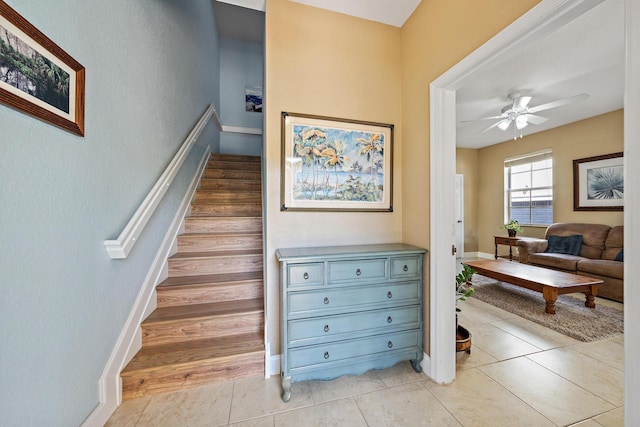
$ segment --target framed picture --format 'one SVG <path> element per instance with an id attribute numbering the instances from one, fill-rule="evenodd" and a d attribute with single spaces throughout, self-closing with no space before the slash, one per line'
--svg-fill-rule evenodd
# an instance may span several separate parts
<path id="1" fill-rule="evenodd" d="M 250 112 L 262 112 L 263 101 L 262 86 L 246 85 L 245 88 L 245 111 Z"/>
<path id="2" fill-rule="evenodd" d="M 3 1 L 0 0 L 0 102 L 56 126 L 81 136 L 84 136 L 84 108 L 85 68 Z"/>
<path id="3" fill-rule="evenodd" d="M 624 175 L 623 152 L 574 160 L 573 165 L 574 187 L 574 211 L 622 211 L 624 203 Z"/>
<path id="4" fill-rule="evenodd" d="M 393 125 L 310 115 L 282 112 L 282 156 L 281 211 L 304 211 L 315 210 L 338 211 L 377 211 L 392 212 Z"/>

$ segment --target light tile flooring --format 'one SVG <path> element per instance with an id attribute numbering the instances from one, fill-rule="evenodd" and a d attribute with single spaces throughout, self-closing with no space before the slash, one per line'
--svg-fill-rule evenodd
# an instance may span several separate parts
<path id="1" fill-rule="evenodd" d="M 245 426 L 249 427 L 328 426 L 553 426 L 576 425 L 582 427 L 623 426 L 623 335 L 601 341 L 582 343 L 472 298 L 463 303 L 460 322 L 472 331 L 472 354 L 457 353 L 457 379 L 450 385 L 441 385 L 431 382 L 425 375 L 415 373 L 407 362 L 379 371 L 370 371 L 358 377 L 347 376 L 331 381 L 310 381 L 293 383 L 291 402 L 283 403 L 280 398 L 279 377 L 245 379 L 124 402 L 112 416 L 107 426 Z M 598 298 L 597 303 L 609 303 Z"/>

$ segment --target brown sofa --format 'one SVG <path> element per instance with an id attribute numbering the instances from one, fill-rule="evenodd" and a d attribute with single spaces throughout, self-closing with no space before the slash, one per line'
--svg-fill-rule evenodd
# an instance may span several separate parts
<path id="1" fill-rule="evenodd" d="M 545 233 L 545 239 L 529 239 L 517 241 L 520 262 L 574 273 L 603 280 L 605 282 L 598 286 L 598 296 L 617 301 L 623 302 L 623 262 L 615 260 L 623 257 L 623 226 L 612 226 L 597 224 L 567 223 L 557 223 L 549 226 Z M 565 236 L 582 236 L 582 245 L 578 244 L 580 254 L 574 255 L 548 252 L 548 248 L 557 252 L 558 248 L 556 243 L 568 240 Z M 549 247 L 549 236 L 561 236 L 552 238 L 554 248 Z"/>

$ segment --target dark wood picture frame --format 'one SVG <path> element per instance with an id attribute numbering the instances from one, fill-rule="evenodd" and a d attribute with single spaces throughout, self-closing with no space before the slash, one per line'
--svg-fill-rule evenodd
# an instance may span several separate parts
<path id="1" fill-rule="evenodd" d="M 37 96 L 37 89 L 27 91 L 19 88 L 17 83 L 15 87 L 5 81 L 0 80 L 0 103 L 1 103 L 80 136 L 84 136 L 85 69 L 85 68 L 6 3 L 0 0 L 0 31 L 8 38 L 10 33 L 12 39 L 20 46 L 17 50 L 3 39 L 3 34 L 0 34 L 0 57 L 0 66 L 5 60 L 5 65 L 17 58 L 33 63 L 44 64 L 65 78 L 59 78 L 55 81 L 63 85 L 64 89 L 58 92 L 58 97 L 63 99 L 63 107 L 47 101 L 41 96 Z M 27 76 L 16 71 L 13 75 L 16 82 L 21 80 L 23 86 L 36 87 Z M 6 71 L 7 76 L 12 71 Z M 23 52 L 27 51 L 28 55 Z"/>
<path id="2" fill-rule="evenodd" d="M 573 160 L 574 200 L 574 211 L 624 211 L 623 152 L 609 154 Z M 595 188 L 598 183 L 602 183 L 601 188 Z"/>

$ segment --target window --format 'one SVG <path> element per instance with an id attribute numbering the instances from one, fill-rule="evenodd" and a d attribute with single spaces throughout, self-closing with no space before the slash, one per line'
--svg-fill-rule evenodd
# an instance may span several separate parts
<path id="1" fill-rule="evenodd" d="M 525 225 L 548 225 L 553 223 L 553 200 L 552 177 L 552 154 L 549 149 L 542 152 L 533 153 L 505 160 L 505 223 L 510 219 L 514 219 Z"/>

